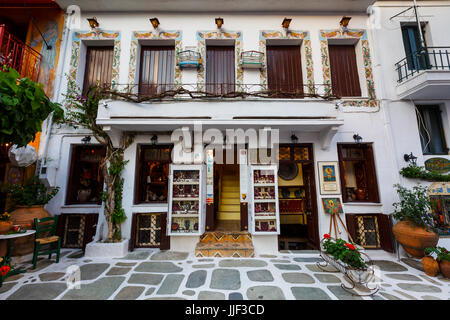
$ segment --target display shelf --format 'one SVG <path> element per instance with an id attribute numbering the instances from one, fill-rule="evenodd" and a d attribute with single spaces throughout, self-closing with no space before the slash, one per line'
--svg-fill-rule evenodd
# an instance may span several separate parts
<path id="1" fill-rule="evenodd" d="M 256 165 L 251 167 L 250 173 L 251 193 L 250 209 L 251 215 L 251 230 L 253 234 L 264 235 L 275 235 L 280 233 L 279 218 L 278 190 L 277 185 L 277 166 L 273 165 L 269 166 L 265 165 Z"/>
<path id="2" fill-rule="evenodd" d="M 169 203 L 168 236 L 187 235 L 201 235 L 204 231 L 205 201 L 202 201 L 205 195 L 203 179 L 203 165 L 171 165 L 170 168 Z"/>

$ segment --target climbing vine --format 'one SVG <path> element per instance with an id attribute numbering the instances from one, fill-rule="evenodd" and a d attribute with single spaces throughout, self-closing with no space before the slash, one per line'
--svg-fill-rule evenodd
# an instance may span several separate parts
<path id="1" fill-rule="evenodd" d="M 399 173 L 403 176 L 407 178 L 411 178 L 420 179 L 427 181 L 438 182 L 449 182 L 450 180 L 450 174 L 442 174 L 430 171 L 428 171 L 422 166 L 413 165 L 409 165 L 409 166 L 402 168 Z"/>
<path id="2" fill-rule="evenodd" d="M 121 225 L 126 219 L 126 215 L 122 206 L 123 188 L 123 179 L 121 175 L 127 163 L 124 159 L 124 152 L 133 141 L 135 133 L 123 132 L 118 147 L 114 146 L 112 139 L 104 129 L 104 128 L 96 123 L 98 111 L 99 102 L 107 97 L 103 91 L 97 87 L 90 87 L 85 97 L 79 94 L 80 91 L 73 82 L 69 83 L 70 88 L 69 92 L 66 96 L 65 111 L 65 116 L 62 122 L 76 129 L 80 127 L 90 130 L 91 133 L 100 144 L 104 146 L 106 150 L 105 155 L 100 164 L 100 166 L 106 187 L 102 194 L 102 200 L 104 203 L 104 214 L 107 222 L 108 232 L 106 242 L 115 242 L 121 240 Z"/>

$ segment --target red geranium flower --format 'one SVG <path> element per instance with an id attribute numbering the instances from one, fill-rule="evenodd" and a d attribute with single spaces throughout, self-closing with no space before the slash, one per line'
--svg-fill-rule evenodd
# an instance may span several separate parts
<path id="1" fill-rule="evenodd" d="M 330 235 L 328 234 L 324 234 L 324 239 L 329 239 L 330 237 Z"/>
<path id="2" fill-rule="evenodd" d="M 353 244 L 345 243 L 346 246 L 351 250 L 355 250 L 356 249 L 354 245 Z"/>
<path id="3" fill-rule="evenodd" d="M 0 275 L 2 276 L 6 276 L 9 271 L 10 271 L 10 267 L 8 266 L 2 266 L 0 269 Z"/>

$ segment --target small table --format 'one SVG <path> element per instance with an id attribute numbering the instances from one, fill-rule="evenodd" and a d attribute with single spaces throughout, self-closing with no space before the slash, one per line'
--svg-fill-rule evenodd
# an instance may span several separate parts
<path id="1" fill-rule="evenodd" d="M 7 244 L 8 248 L 7 254 L 4 258 L 7 264 L 10 265 L 13 248 L 14 239 L 31 235 L 35 233 L 37 231 L 33 230 L 26 230 L 26 232 L 22 233 L 17 233 L 0 235 L 0 240 L 7 240 Z M 11 268 L 11 269 L 5 277 L 0 277 L 0 288 L 1 286 L 4 278 L 14 275 L 26 272 L 26 270 L 20 270 Z"/>

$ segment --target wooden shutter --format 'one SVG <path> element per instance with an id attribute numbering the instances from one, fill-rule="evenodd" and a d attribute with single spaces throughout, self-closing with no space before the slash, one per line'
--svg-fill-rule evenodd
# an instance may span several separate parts
<path id="1" fill-rule="evenodd" d="M 358 241 L 357 240 L 356 221 L 356 216 L 351 214 L 345 214 L 346 224 L 347 229 L 350 235 L 354 242 Z"/>
<path id="2" fill-rule="evenodd" d="M 160 249 L 163 250 L 169 250 L 170 248 L 170 238 L 167 234 L 167 213 L 161 213 L 161 225 L 160 244 Z"/>
<path id="3" fill-rule="evenodd" d="M 303 95 L 303 84 L 301 60 L 300 46 L 267 46 L 267 64 L 268 88 L 275 97 L 283 97 L 283 93 L 294 93 Z"/>
<path id="4" fill-rule="evenodd" d="M 83 94 L 86 95 L 90 86 L 95 86 L 98 84 L 103 87 L 109 87 L 111 84 L 112 73 L 113 53 L 113 46 L 103 46 L 101 47 L 88 47 L 86 57 L 86 64 L 83 87 Z"/>
<path id="5" fill-rule="evenodd" d="M 393 253 L 395 251 L 393 234 L 392 233 L 392 225 L 391 220 L 389 215 L 381 214 L 379 214 L 378 216 L 377 214 L 380 239 L 380 243 L 383 250 Z"/>
<path id="6" fill-rule="evenodd" d="M 141 49 L 140 75 L 139 86 L 139 95 L 153 95 L 158 93 L 162 93 L 173 88 L 175 64 L 175 51 L 174 46 L 163 46 L 159 47 L 151 46 L 146 46 Z"/>
<path id="7" fill-rule="evenodd" d="M 63 214 L 59 214 L 61 215 L 58 215 L 58 218 L 56 232 L 55 234 L 61 238 L 62 239 L 63 239 L 64 235 L 66 221 L 67 215 Z M 61 241 L 62 244 L 62 240 Z"/>
<path id="8" fill-rule="evenodd" d="M 332 90 L 333 94 L 342 97 L 361 97 L 361 91 L 356 60 L 355 47 L 354 45 L 328 45 L 329 52 L 331 72 Z"/>
<path id="9" fill-rule="evenodd" d="M 85 227 L 83 240 L 83 244 L 82 248 L 84 252 L 85 249 L 87 244 L 93 241 L 93 239 L 96 233 L 96 229 L 98 221 L 98 214 L 87 214 L 85 220 Z"/>
<path id="10" fill-rule="evenodd" d="M 366 175 L 367 187 L 369 195 L 369 199 L 367 199 L 371 202 L 379 202 L 379 198 L 377 180 L 375 166 L 373 153 L 372 146 L 370 145 L 365 145 L 364 152 L 366 167 Z"/>
<path id="11" fill-rule="evenodd" d="M 234 46 L 207 46 L 206 51 L 206 88 L 207 92 L 220 95 L 235 91 L 235 50 Z"/>
<path id="12" fill-rule="evenodd" d="M 133 213 L 132 218 L 131 233 L 129 243 L 129 251 L 134 251 L 136 241 L 137 225 L 137 213 Z"/>

